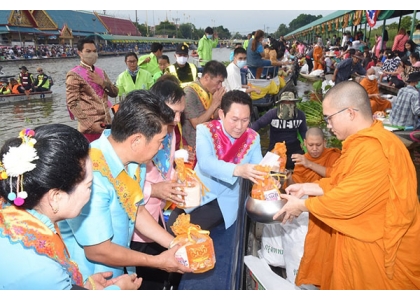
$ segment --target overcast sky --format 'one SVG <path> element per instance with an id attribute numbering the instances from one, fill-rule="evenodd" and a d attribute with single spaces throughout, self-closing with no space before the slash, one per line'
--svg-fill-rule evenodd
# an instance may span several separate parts
<path id="1" fill-rule="evenodd" d="M 280 24 L 284 24 L 289 26 L 289 23 L 301 14 L 308 14 L 325 16 L 334 12 L 335 10 L 314 11 L 306 10 L 277 10 L 275 11 L 261 10 L 254 11 L 246 10 L 168 10 L 164 11 L 160 10 L 137 10 L 137 17 L 140 24 L 147 22 L 150 26 L 157 25 L 162 21 L 166 20 L 178 23 L 186 23 L 191 22 L 198 28 L 204 28 L 208 26 L 217 27 L 221 25 L 228 29 L 234 35 L 237 31 L 241 34 L 246 34 L 259 29 L 271 33 L 277 30 Z M 130 18 L 134 23 L 136 12 L 135 10 L 107 10 L 106 13 L 113 16 L 126 19 Z M 98 13 L 103 13 L 103 11 L 98 11 Z"/>

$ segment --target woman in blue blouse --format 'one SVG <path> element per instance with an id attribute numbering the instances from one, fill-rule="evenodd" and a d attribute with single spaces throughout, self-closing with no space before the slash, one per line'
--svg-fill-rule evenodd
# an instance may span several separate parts
<path id="1" fill-rule="evenodd" d="M 92 179 L 92 163 L 88 155 L 89 143 L 82 134 L 70 126 L 59 124 L 51 124 L 32 129 L 22 130 L 18 138 L 9 139 L 0 150 L 0 198 L 6 203 L 0 211 L 0 247 L 1 251 L 0 262 L 0 289 L 26 290 L 84 289 L 137 289 L 141 283 L 141 279 L 134 276 L 125 275 L 108 281 L 113 272 L 98 273 L 83 279 L 77 266 L 70 258 L 57 226 L 57 222 L 64 219 L 76 217 L 90 198 Z"/>

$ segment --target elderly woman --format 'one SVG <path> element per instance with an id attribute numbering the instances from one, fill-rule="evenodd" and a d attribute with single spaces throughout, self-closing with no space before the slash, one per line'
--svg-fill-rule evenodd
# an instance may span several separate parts
<path id="1" fill-rule="evenodd" d="M 92 181 L 92 163 L 88 156 L 89 146 L 87 139 L 74 128 L 61 124 L 51 124 L 38 127 L 33 130 L 22 130 L 18 137 L 6 141 L 0 152 L 0 197 L 7 201 L 4 208 L 0 210 L 0 247 L 1 251 L 0 262 L 2 269 L 0 273 L 0 289 L 49 289 L 137 289 L 142 282 L 135 274 L 122 276 L 109 280 L 105 278 L 112 276 L 112 272 L 98 273 L 83 279 L 77 265 L 70 258 L 56 223 L 65 219 L 76 217 L 90 198 Z"/>

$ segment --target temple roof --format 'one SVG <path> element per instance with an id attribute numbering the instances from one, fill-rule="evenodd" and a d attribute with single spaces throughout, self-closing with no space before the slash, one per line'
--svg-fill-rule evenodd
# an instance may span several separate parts
<path id="1" fill-rule="evenodd" d="M 101 20 L 107 29 L 108 29 L 108 33 L 114 35 L 124 35 L 139 36 L 141 35 L 132 21 L 108 16 L 95 14 L 101 19 Z"/>

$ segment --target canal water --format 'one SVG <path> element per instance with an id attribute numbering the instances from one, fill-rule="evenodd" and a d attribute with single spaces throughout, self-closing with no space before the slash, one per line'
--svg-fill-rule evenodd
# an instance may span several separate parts
<path id="1" fill-rule="evenodd" d="M 67 72 L 79 63 L 79 58 L 65 58 L 63 59 L 47 59 L 24 61 L 0 62 L 0 66 L 3 67 L 2 71 L 7 75 L 19 74 L 19 67 L 26 66 L 30 72 L 36 74 L 36 68 L 41 66 L 47 75 L 51 75 L 54 81 L 54 85 L 52 86 L 53 98 L 45 100 L 38 99 L 12 104 L 0 104 L 0 145 L 9 138 L 16 137 L 22 128 L 33 128 L 40 125 L 55 123 L 67 124 L 77 129 L 77 122 L 70 119 L 66 106 L 65 81 Z M 126 69 L 123 55 L 111 57 L 99 57 L 96 65 L 105 70 L 111 80 L 115 82 L 118 75 Z M 213 59 L 221 61 L 228 61 L 230 53 L 232 49 L 224 48 L 217 48 L 213 50 Z M 297 92 L 301 97 L 305 90 L 311 89 L 310 85 L 302 82 L 298 81 Z M 175 63 L 174 52 L 167 52 L 165 53 L 170 59 L 171 63 Z M 263 142 L 267 135 L 263 134 L 262 138 Z M 191 57 L 189 61 L 194 62 Z M 112 97 L 110 100 L 115 101 Z"/>

